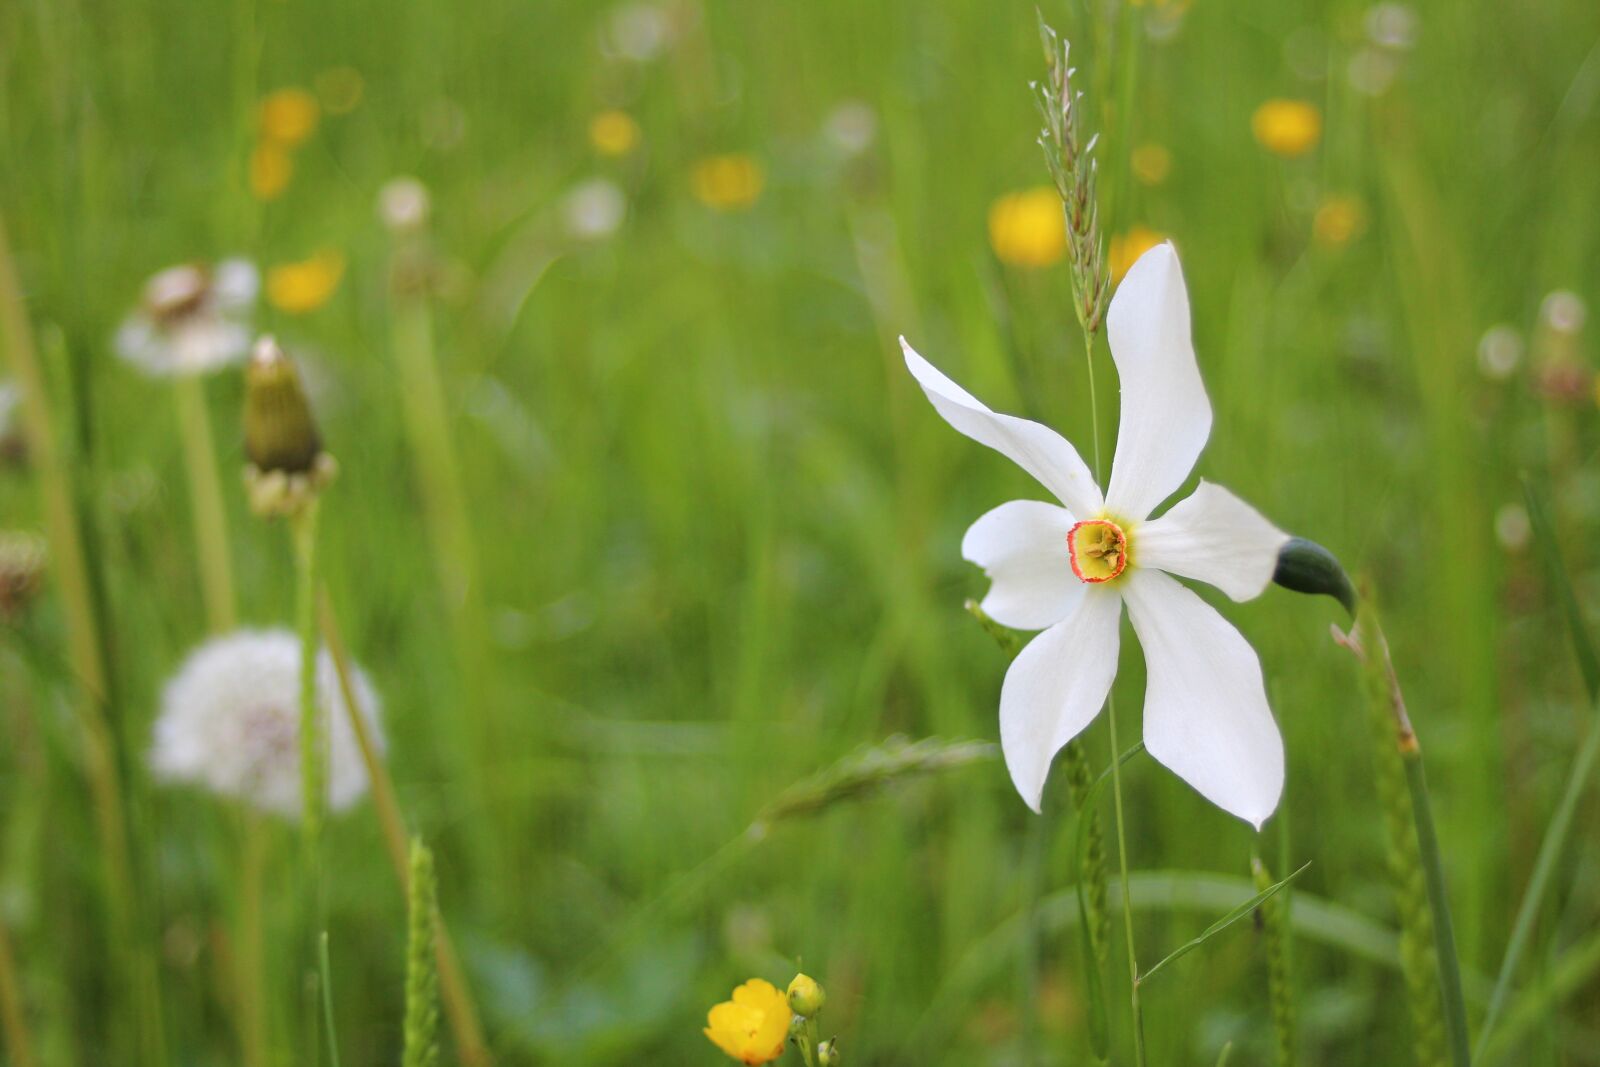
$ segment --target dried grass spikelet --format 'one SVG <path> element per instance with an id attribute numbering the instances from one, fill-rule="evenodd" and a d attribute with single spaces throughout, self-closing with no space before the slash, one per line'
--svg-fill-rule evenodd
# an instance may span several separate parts
<path id="1" fill-rule="evenodd" d="M 1062 40 L 1040 17 L 1039 28 L 1046 60 L 1046 78 L 1033 86 L 1044 125 L 1038 140 L 1064 209 L 1075 302 L 1075 312 L 1085 333 L 1096 334 L 1103 321 L 1110 290 L 1110 279 L 1099 221 L 1096 195 L 1098 168 L 1093 153 L 1097 137 L 1086 137 L 1080 120 L 1082 95 L 1071 86 L 1075 71 L 1069 64 L 1070 43 Z"/>
<path id="2" fill-rule="evenodd" d="M 264 336 L 256 343 L 247 368 L 244 419 L 245 452 L 247 457 L 246 482 L 253 511 L 265 517 L 287 517 L 299 514 L 335 478 L 338 466 L 331 455 L 325 451 L 296 368 L 272 336 Z"/>

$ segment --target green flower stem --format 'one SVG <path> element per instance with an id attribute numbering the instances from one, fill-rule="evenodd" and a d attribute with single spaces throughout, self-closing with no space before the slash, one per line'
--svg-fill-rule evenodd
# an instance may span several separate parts
<path id="1" fill-rule="evenodd" d="M 340 1067 L 340 1063 L 332 995 L 331 968 L 329 949 L 329 933 L 323 929 L 318 940 L 318 962 L 323 1012 L 323 1020 L 326 1034 L 331 1067 Z"/>
<path id="2" fill-rule="evenodd" d="M 1143 1067 L 1146 1061 L 1139 989 L 1140 983 L 1133 924 L 1133 911 L 1130 891 L 1120 766 L 1122 761 L 1114 755 L 1120 751 L 1117 733 L 1114 695 L 1107 697 L 1106 713 L 1113 755 L 1112 764 L 1113 791 L 1123 915 L 1130 980 L 1130 999 L 1136 1064 Z"/>
<path id="3" fill-rule="evenodd" d="M 302 824 L 308 863 L 316 878 L 325 792 L 323 777 L 323 751 L 317 699 L 317 636 L 315 602 L 316 578 L 316 530 L 319 505 L 314 495 L 302 510 L 289 520 L 296 567 L 296 619 L 301 648 L 299 699 L 299 734 L 302 794 Z"/>
<path id="4" fill-rule="evenodd" d="M 16 971 L 7 924 L 0 920 L 0 1031 L 3 1035 L 7 1061 L 14 1067 L 37 1067 L 38 1062 L 33 1053 L 33 1041 L 23 1006 L 21 988 Z"/>
<path id="5" fill-rule="evenodd" d="M 242 885 L 237 932 L 236 971 L 236 989 L 242 1061 L 246 1067 L 265 1067 L 269 1060 L 266 1018 L 264 930 L 263 917 L 263 883 L 265 867 L 266 833 L 259 816 L 254 811 L 244 813 L 243 838 L 240 878 Z"/>
<path id="6" fill-rule="evenodd" d="M 230 631 L 236 625 L 236 603 L 229 548 L 227 521 L 220 484 L 213 431 L 205 397 L 203 380 L 196 374 L 178 376 L 174 388 L 191 498 L 201 585 L 211 632 L 215 634 Z"/>

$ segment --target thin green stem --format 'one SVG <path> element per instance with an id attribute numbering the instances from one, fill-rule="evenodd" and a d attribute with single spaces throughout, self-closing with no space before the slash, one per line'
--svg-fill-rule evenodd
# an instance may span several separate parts
<path id="1" fill-rule="evenodd" d="M 331 969 L 329 951 L 329 933 L 324 929 L 320 935 L 318 945 L 318 958 L 324 1022 L 326 1032 L 331 1067 L 340 1067 L 340 1059 L 338 1049 L 331 988 Z"/>
<path id="2" fill-rule="evenodd" d="M 303 813 L 302 820 L 308 863 L 313 872 L 317 867 L 324 793 L 321 740 L 316 688 L 317 662 L 316 589 L 316 531 L 318 504 L 314 497 L 290 521 L 295 556 L 297 597 L 296 602 L 297 629 L 301 646 L 299 701 L 299 733 Z"/>
<path id="3" fill-rule="evenodd" d="M 1083 331 L 1085 360 L 1088 378 L 1089 403 L 1091 415 L 1092 447 L 1095 481 L 1102 484 L 1101 439 L 1098 408 L 1095 369 L 1095 362 L 1093 358 L 1094 335 L 1085 328 Z"/>
<path id="4" fill-rule="evenodd" d="M 1470 1067 L 1471 1057 L 1461 976 L 1442 864 L 1420 750 L 1413 734 L 1408 745 L 1402 742 L 1401 753 L 1405 768 L 1433 922 L 1436 952 L 1439 964 L 1442 997 L 1450 1041 L 1452 1060 L 1456 1067 Z"/>
<path id="5" fill-rule="evenodd" d="M 228 532 L 211 422 L 205 399 L 203 382 L 199 375 L 180 375 L 174 386 L 191 498 L 202 592 L 212 633 L 223 633 L 233 628 L 236 621 L 236 605 L 228 540 Z"/>
<path id="6" fill-rule="evenodd" d="M 1113 791 L 1123 917 L 1130 979 L 1130 1000 L 1134 1037 L 1135 1062 L 1141 1067 L 1146 1063 L 1139 991 L 1140 981 L 1136 953 L 1130 888 L 1120 767 L 1122 761 L 1114 756 L 1112 763 Z M 1113 754 L 1121 752 L 1118 740 L 1114 697 L 1108 695 L 1106 712 Z"/>

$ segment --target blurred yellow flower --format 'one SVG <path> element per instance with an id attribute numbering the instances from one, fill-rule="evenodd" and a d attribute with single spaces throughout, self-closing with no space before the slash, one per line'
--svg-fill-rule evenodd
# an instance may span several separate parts
<path id="1" fill-rule="evenodd" d="M 763 168 L 757 160 L 746 154 L 734 153 L 708 157 L 697 162 L 691 171 L 691 185 L 694 195 L 705 205 L 719 211 L 735 211 L 747 209 L 758 199 L 764 186 L 765 176 Z"/>
<path id="2" fill-rule="evenodd" d="M 791 1014 L 786 994 L 762 979 L 751 979 L 733 991 L 731 1000 L 717 1005 L 710 1010 L 703 1033 L 730 1057 L 746 1065 L 764 1064 L 778 1058 L 783 1053 L 788 1034 Z"/>
<path id="3" fill-rule="evenodd" d="M 291 156 L 276 144 L 263 142 L 254 147 L 249 160 L 249 185 L 252 193 L 258 200 L 267 201 L 276 199 L 285 191 L 293 175 L 294 165 Z"/>
<path id="4" fill-rule="evenodd" d="M 258 111 L 258 125 L 261 141 L 275 144 L 282 148 L 294 148 L 310 137 L 318 125 L 320 110 L 316 97 L 307 90 L 292 87 L 274 91 L 262 99 Z"/>
<path id="5" fill-rule="evenodd" d="M 615 157 L 625 155 L 636 146 L 640 138 L 640 129 L 636 121 L 624 111 L 611 109 L 599 113 L 591 120 L 588 131 L 591 144 L 600 154 Z"/>
<path id="6" fill-rule="evenodd" d="M 1135 148 L 1131 157 L 1131 168 L 1136 179 L 1146 186 L 1155 186 L 1161 184 L 1169 174 L 1171 166 L 1171 154 L 1163 145 L 1156 143 L 1146 143 Z"/>
<path id="7" fill-rule="evenodd" d="M 1316 211 L 1313 222 L 1313 234 L 1317 243 L 1329 247 L 1340 247 L 1364 232 L 1366 221 L 1365 207 L 1360 199 L 1352 195 L 1334 194 L 1324 198 Z"/>
<path id="8" fill-rule="evenodd" d="M 1321 113 L 1313 104 L 1305 101 L 1278 98 L 1266 101 L 1255 110 L 1252 119 L 1252 130 L 1257 141 L 1270 152 L 1285 158 L 1296 158 L 1309 152 L 1319 143 L 1322 127 Z"/>
<path id="9" fill-rule="evenodd" d="M 291 314 L 305 314 L 325 305 L 339 285 L 346 264 L 343 255 L 335 250 L 324 248 L 305 260 L 278 265 L 267 271 L 266 288 L 268 300 L 278 309 Z"/>
<path id="10" fill-rule="evenodd" d="M 997 258 L 1009 265 L 1033 268 L 1046 267 L 1060 260 L 1066 251 L 1067 239 L 1062 203 L 1056 190 L 1048 185 L 1002 195 L 993 202 L 988 215 L 988 228 L 991 245 Z"/>
<path id="11" fill-rule="evenodd" d="M 1109 249 L 1109 264 L 1113 283 L 1118 282 L 1144 253 L 1166 240 L 1165 236 L 1142 225 L 1135 225 L 1124 233 L 1115 235 L 1111 239 Z"/>
<path id="12" fill-rule="evenodd" d="M 338 66 L 326 70 L 318 74 L 315 80 L 315 86 L 323 108 L 329 113 L 337 115 L 349 113 L 357 107 L 364 93 L 364 79 L 357 69 L 349 66 Z"/>

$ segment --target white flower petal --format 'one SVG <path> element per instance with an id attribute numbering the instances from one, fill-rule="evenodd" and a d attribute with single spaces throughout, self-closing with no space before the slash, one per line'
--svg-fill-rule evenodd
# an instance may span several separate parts
<path id="1" fill-rule="evenodd" d="M 1160 570 L 1142 568 L 1130 573 L 1121 585 L 1132 623 L 1143 647 L 1147 670 L 1143 739 L 1150 754 L 1220 808 L 1258 827 L 1275 811 L 1284 783 L 1284 758 L 1281 737 L 1268 707 L 1258 657 L 1240 633 L 1197 595 Z"/>
<path id="2" fill-rule="evenodd" d="M 968 530 L 960 547 L 964 558 L 982 567 L 993 583 L 981 606 L 990 617 L 1005 626 L 1026 630 L 1041 630 L 1070 615 L 1084 594 L 1085 584 L 1072 573 L 1066 538 L 1074 522 L 1073 516 L 1063 508 L 1046 502 L 1019 500 L 1003 504 L 982 515 Z"/>
<path id="3" fill-rule="evenodd" d="M 1276 567 L 1278 552 L 1289 538 L 1252 507 L 1226 489 L 1202 479 L 1194 493 L 1168 510 L 1163 516 L 1139 527 L 1135 543 L 1138 564 L 1211 584 L 1238 602 L 1260 595 L 1271 581 Z"/>
<path id="4" fill-rule="evenodd" d="M 1177 254 L 1169 242 L 1146 252 L 1128 272 L 1112 300 L 1107 317 L 1108 339 L 1120 381 L 1121 407 L 1117 446 L 1106 498 L 1109 512 L 1129 520 L 1140 521 L 1184 483 L 1208 440 L 1213 414 L 1199 374 L 1191 336 L 1189 303 Z"/>
<path id="5" fill-rule="evenodd" d="M 1000 713 L 1002 749 L 1015 786 L 1027 805 L 1040 812 L 1043 788 L 1054 755 L 1093 720 L 1105 700 L 1117 668 L 1121 597 L 1110 588 L 1087 589 L 1075 612 L 1035 637 L 1014 660 L 1003 683 Z"/>
<path id="6" fill-rule="evenodd" d="M 1071 444 L 1049 427 L 1021 418 L 993 412 L 925 360 L 902 337 L 901 342 L 907 365 L 940 415 L 955 429 L 972 439 L 1004 454 L 1035 478 L 1075 515 L 1088 516 L 1100 512 L 1104 500 L 1086 465 Z"/>

